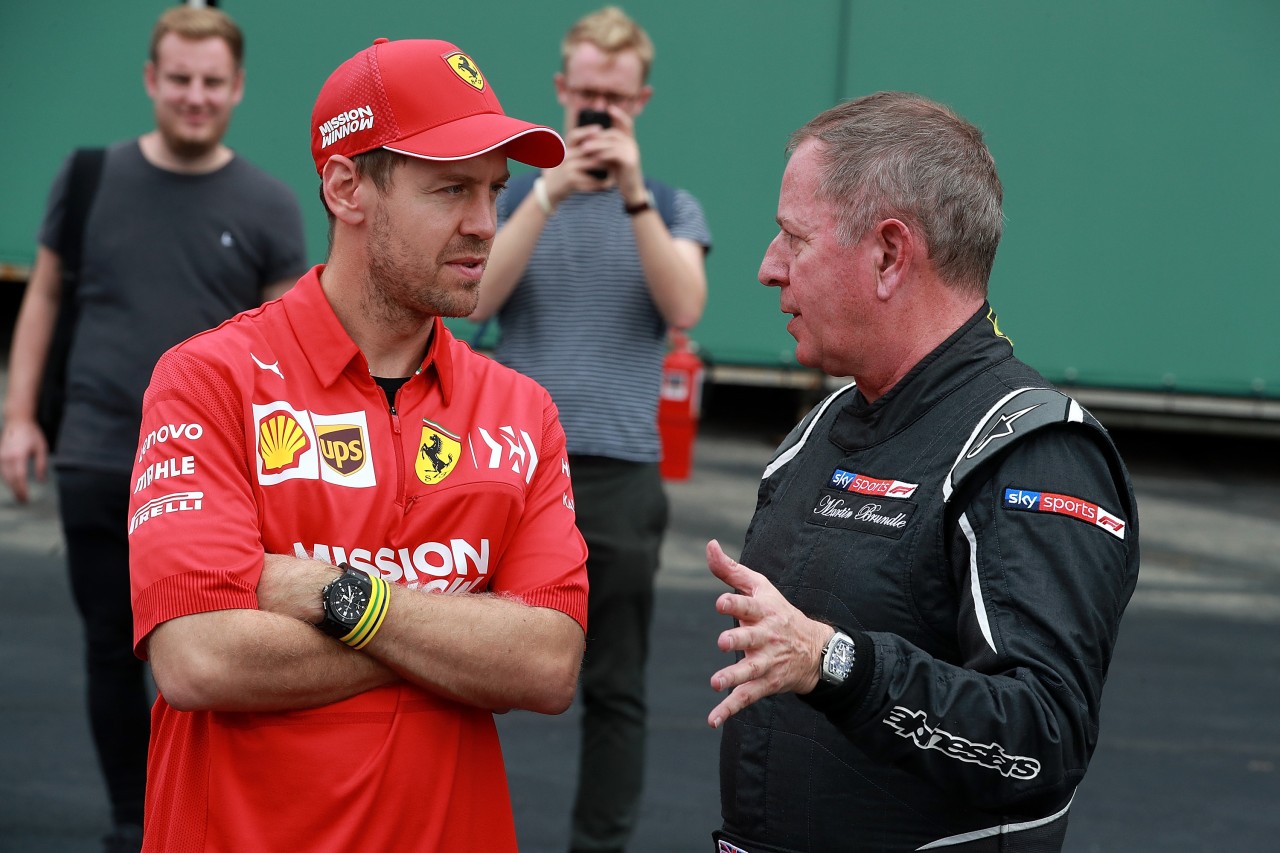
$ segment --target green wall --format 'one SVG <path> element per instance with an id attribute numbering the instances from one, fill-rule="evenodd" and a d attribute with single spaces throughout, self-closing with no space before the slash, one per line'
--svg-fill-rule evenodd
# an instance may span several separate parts
<path id="1" fill-rule="evenodd" d="M 1006 229 L 992 281 L 992 299 L 1019 354 L 1056 381 L 1071 379 L 1090 385 L 1280 397 L 1280 343 L 1274 327 L 1280 315 L 1280 207 L 1280 4 L 1269 0 L 1147 0 L 1048 2 L 913 2 L 855 5 L 850 54 L 847 94 L 887 88 L 913 89 L 951 104 L 984 129 L 1005 186 Z"/>
<path id="2" fill-rule="evenodd" d="M 714 0 L 637 0 L 621 4 L 650 30 L 657 44 L 653 100 L 638 125 L 647 171 L 693 191 L 704 202 L 716 242 L 708 263 L 711 291 L 707 313 L 694 335 L 714 362 L 793 367 L 793 348 L 774 292 L 754 282 L 759 259 L 774 231 L 773 216 L 787 133 L 839 99 L 888 88 L 914 90 L 948 103 L 984 129 L 1005 183 L 1007 227 L 992 281 L 992 299 L 1020 354 L 1056 381 L 1125 388 L 1280 397 L 1280 347 L 1271 328 L 1280 312 L 1275 256 L 1280 238 L 1280 49 L 1280 4 L 1267 0 L 1143 0 L 1056 2 L 1025 0 L 901 0 L 893 4 L 831 0 L 797 3 Z M 324 257 L 324 221 L 308 152 L 308 118 L 315 93 L 330 69 L 377 37 L 447 37 L 474 56 L 511 113 L 557 125 L 562 117 L 551 90 L 560 34 L 593 3 L 493 1 L 484 4 L 368 3 L 222 0 L 247 32 L 247 90 L 227 140 L 238 152 L 294 185 L 306 213 L 311 256 Z M 48 184 L 69 148 L 133 136 L 151 125 L 140 76 L 152 23 L 167 2 L 4 1 L 0 9 L 0 150 L 9 166 L 0 211 L 0 262 L 29 263 Z"/>

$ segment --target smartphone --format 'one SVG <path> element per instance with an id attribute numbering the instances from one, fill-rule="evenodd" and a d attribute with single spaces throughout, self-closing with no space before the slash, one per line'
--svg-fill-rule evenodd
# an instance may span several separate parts
<path id="1" fill-rule="evenodd" d="M 595 124 L 607 129 L 612 126 L 612 119 L 608 112 L 586 108 L 579 110 L 577 125 L 582 126 Z M 608 171 L 604 169 L 591 169 L 587 173 L 598 180 L 605 180 L 608 176 Z"/>

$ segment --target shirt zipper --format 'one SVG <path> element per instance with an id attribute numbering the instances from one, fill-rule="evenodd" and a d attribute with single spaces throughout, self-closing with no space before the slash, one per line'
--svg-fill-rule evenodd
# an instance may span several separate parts
<path id="1" fill-rule="evenodd" d="M 408 497 L 406 493 L 406 483 L 402 431 L 397 407 L 393 401 L 389 408 L 389 412 L 394 439 L 393 443 L 395 447 L 398 490 L 400 501 L 407 511 L 408 507 Z M 396 398 L 397 400 L 402 389 L 397 389 Z"/>

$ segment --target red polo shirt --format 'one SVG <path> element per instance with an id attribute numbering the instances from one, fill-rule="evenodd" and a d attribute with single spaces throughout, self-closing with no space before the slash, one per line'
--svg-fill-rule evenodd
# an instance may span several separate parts
<path id="1" fill-rule="evenodd" d="M 423 369 L 399 389 L 393 410 L 326 300 L 316 267 L 281 299 L 240 315 L 174 348 L 159 361 L 146 395 L 129 521 L 136 645 L 162 621 L 197 612 L 257 607 L 255 590 L 265 552 L 347 563 L 425 592 L 500 592 L 566 613 L 586 627 L 585 545 L 576 529 L 563 433 L 549 395 L 533 381 L 469 350 L 437 320 Z M 321 708 L 279 713 L 179 712 L 159 698 L 154 708 L 146 810 L 148 851 L 516 850 L 502 757 L 491 714 L 400 682 Z"/>

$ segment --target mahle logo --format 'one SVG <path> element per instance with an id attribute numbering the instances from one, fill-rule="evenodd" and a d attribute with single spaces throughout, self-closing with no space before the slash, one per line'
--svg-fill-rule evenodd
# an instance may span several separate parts
<path id="1" fill-rule="evenodd" d="M 344 424 L 324 425 L 316 424 L 317 441 L 321 458 L 328 467 L 345 477 L 356 474 L 364 467 L 366 458 L 365 448 L 366 444 L 362 428 L 355 424 Z"/>
<path id="2" fill-rule="evenodd" d="M 463 53 L 459 52 L 446 56 L 446 62 L 459 78 L 479 91 L 483 91 L 485 84 L 484 78 L 471 58 Z"/>

